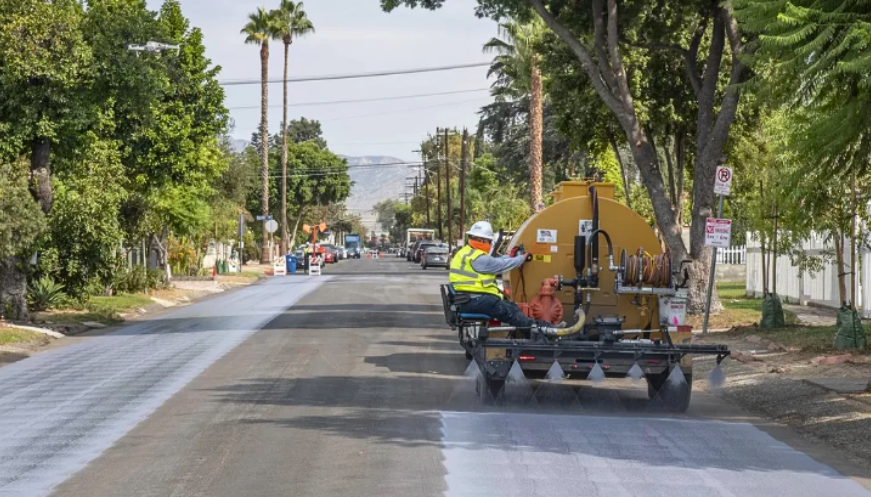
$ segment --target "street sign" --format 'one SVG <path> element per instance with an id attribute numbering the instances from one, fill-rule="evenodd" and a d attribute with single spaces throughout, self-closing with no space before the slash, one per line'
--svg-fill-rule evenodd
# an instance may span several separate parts
<path id="1" fill-rule="evenodd" d="M 265 223 L 266 229 L 269 233 L 274 233 L 278 228 L 278 223 L 275 221 L 270 219 Z"/>
<path id="2" fill-rule="evenodd" d="M 729 248 L 731 239 L 731 229 L 732 221 L 728 219 L 707 218 L 705 228 L 705 246 L 717 248 Z"/>
<path id="3" fill-rule="evenodd" d="M 268 221 L 273 219 L 273 217 L 271 216 L 267 216 L 259 215 L 255 217 L 257 221 Z"/>
<path id="4" fill-rule="evenodd" d="M 733 175 L 732 172 L 732 168 L 724 166 L 718 166 L 716 170 L 714 189 L 714 195 L 720 195 L 729 196 L 730 194 Z"/>

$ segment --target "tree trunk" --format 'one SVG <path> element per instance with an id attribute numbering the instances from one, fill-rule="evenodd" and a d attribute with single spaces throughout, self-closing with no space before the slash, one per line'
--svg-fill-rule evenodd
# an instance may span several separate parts
<path id="1" fill-rule="evenodd" d="M 676 213 L 679 226 L 683 226 L 684 176 L 685 154 L 685 133 L 683 127 L 679 127 L 675 139 L 675 147 L 676 169 L 677 180 L 676 187 Z"/>
<path id="2" fill-rule="evenodd" d="M 631 209 L 630 188 L 627 176 L 625 165 L 619 152 L 619 149 L 615 139 L 609 130 L 608 135 L 608 139 L 620 167 L 621 180 L 623 185 L 626 206 Z"/>
<path id="3" fill-rule="evenodd" d="M 542 79 L 536 54 L 532 56 L 531 65 L 530 112 L 530 156 L 529 161 L 531 197 L 530 196 L 531 207 L 534 211 L 542 201 L 542 163 L 543 159 L 542 152 L 543 120 L 542 85 Z"/>
<path id="4" fill-rule="evenodd" d="M 281 210 L 280 214 L 281 230 L 281 238 L 280 245 L 281 255 L 288 254 L 287 206 L 287 171 L 288 149 L 288 134 L 287 130 L 288 124 L 288 75 L 289 53 L 290 42 L 285 40 L 284 47 L 284 64 L 283 87 L 283 110 L 282 133 L 282 158 Z"/>
<path id="5" fill-rule="evenodd" d="M 51 145 L 50 141 L 46 138 L 42 137 L 37 137 L 32 140 L 31 147 L 31 173 L 30 190 L 31 194 L 44 213 L 48 214 L 51 210 L 53 202 L 53 193 L 51 183 L 50 157 Z"/>
<path id="6" fill-rule="evenodd" d="M 22 269 L 22 265 L 28 262 L 18 257 L 8 257 L 0 260 L 0 315 L 7 319 L 19 321 L 29 321 L 29 314 L 27 306 L 27 283 L 26 272 Z"/>
<path id="7" fill-rule="evenodd" d="M 166 237 L 166 229 L 163 236 L 159 238 L 156 234 L 152 234 L 152 248 L 157 252 L 158 265 L 164 269 L 165 277 L 168 284 L 172 279 L 172 273 L 168 259 L 168 251 L 164 241 Z"/>
<path id="8" fill-rule="evenodd" d="M 843 233 L 840 229 L 836 229 L 834 238 L 836 257 L 837 275 L 838 282 L 839 300 L 842 305 L 846 304 L 847 298 L 847 291 L 845 279 L 845 263 L 843 255 L 843 249 L 844 245 L 843 240 Z"/>
<path id="9" fill-rule="evenodd" d="M 669 146 L 668 141 L 669 136 L 667 134 L 663 148 L 664 154 L 666 160 L 669 188 L 669 194 L 672 205 L 676 209 L 677 204 L 676 181 L 673 162 L 672 158 L 671 149 Z"/>
<path id="10" fill-rule="evenodd" d="M 263 216 L 268 216 L 269 212 L 269 172 L 268 151 L 269 147 L 268 120 L 268 68 L 269 50 L 268 43 L 265 42 L 261 44 L 261 122 L 260 126 L 261 138 L 261 174 L 262 178 L 261 193 L 261 212 Z M 269 264 L 271 261 L 271 255 L 269 249 L 269 234 L 266 228 L 266 221 L 261 222 L 262 236 L 261 257 L 260 264 Z"/>

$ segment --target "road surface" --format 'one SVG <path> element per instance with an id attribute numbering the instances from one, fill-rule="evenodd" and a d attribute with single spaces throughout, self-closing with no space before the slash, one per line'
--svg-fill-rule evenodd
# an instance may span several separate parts
<path id="1" fill-rule="evenodd" d="M 0 369 L 0 496 L 42 497 L 193 496 L 395 497 L 422 496 L 768 497 L 805 496 L 871 497 L 863 471 L 781 429 L 755 426 L 744 413 L 700 392 L 684 417 L 647 409 L 644 387 L 621 383 L 565 389 L 559 403 L 533 381 L 536 396 L 521 405 L 481 406 L 463 373 L 469 365 L 444 323 L 437 285 L 447 278 L 444 270 L 422 271 L 400 259 L 346 261 L 328 268 L 322 278 L 284 276 L 213 298 L 107 335 L 84 340 Z"/>

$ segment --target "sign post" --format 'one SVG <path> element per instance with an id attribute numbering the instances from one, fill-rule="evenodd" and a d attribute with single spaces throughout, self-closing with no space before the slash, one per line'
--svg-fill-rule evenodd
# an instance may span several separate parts
<path id="1" fill-rule="evenodd" d="M 722 219 L 723 212 L 724 198 L 730 195 L 732 180 L 732 168 L 721 165 L 717 167 L 715 175 L 714 190 L 715 195 L 719 196 L 717 218 L 707 218 L 705 230 L 705 246 L 712 247 L 710 270 L 703 326 L 703 333 L 708 333 L 710 309 L 714 283 L 717 251 L 718 247 L 729 248 L 731 233 L 731 220 Z"/>

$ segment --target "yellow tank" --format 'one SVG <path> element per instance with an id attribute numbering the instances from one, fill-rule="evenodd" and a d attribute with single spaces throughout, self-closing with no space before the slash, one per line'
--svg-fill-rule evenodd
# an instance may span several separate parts
<path id="1" fill-rule="evenodd" d="M 555 203 L 529 218 L 516 232 L 509 247 L 521 245 L 536 258 L 503 278 L 503 283 L 509 290 L 509 298 L 518 303 L 528 303 L 538 294 L 543 280 L 560 274 L 567 279 L 575 277 L 574 258 L 574 237 L 581 234 L 582 222 L 589 234 L 593 218 L 593 207 L 589 191 L 590 186 L 594 186 L 598 194 L 599 206 L 599 228 L 607 232 L 612 239 L 615 263 L 619 263 L 620 254 L 624 248 L 628 254 L 636 254 L 640 246 L 651 257 L 663 253 L 661 245 L 654 231 L 640 215 L 614 199 L 614 184 L 594 183 L 583 181 L 571 181 L 558 184 L 552 194 Z M 632 294 L 615 295 L 614 290 L 615 273 L 608 268 L 608 248 L 604 237 L 600 235 L 599 240 L 600 291 L 592 293 L 592 305 L 587 320 L 599 315 L 616 315 L 625 318 L 624 329 L 659 328 L 656 296 L 648 296 L 638 299 Z M 557 293 L 563 305 L 564 317 L 572 318 L 575 288 L 565 287 Z M 639 306 L 632 301 L 637 299 Z"/>

